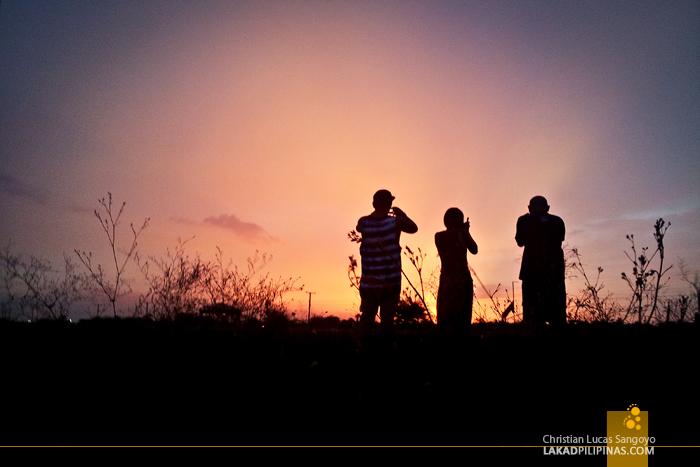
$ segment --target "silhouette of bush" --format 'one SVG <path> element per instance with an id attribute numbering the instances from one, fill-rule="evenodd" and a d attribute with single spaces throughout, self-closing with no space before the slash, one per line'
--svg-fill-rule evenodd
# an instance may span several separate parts
<path id="1" fill-rule="evenodd" d="M 681 273 L 681 277 L 683 281 L 688 283 L 691 287 L 693 296 L 689 299 L 691 303 L 688 305 L 691 310 L 693 308 L 692 304 L 693 300 L 694 302 L 696 313 L 696 317 L 700 312 L 700 273 L 698 272 L 691 273 L 688 269 L 685 262 L 681 259 L 679 267 Z"/>
<path id="2" fill-rule="evenodd" d="M 327 316 L 323 316 L 315 315 L 310 318 L 308 322 L 309 328 L 316 330 L 323 330 L 338 329 L 340 328 L 341 320 L 340 318 L 332 315 Z"/>
<path id="3" fill-rule="evenodd" d="M 18 318 L 31 320 L 44 319 L 68 319 L 73 305 L 85 299 L 89 289 L 87 275 L 76 273 L 76 267 L 68 256 L 64 256 L 64 268 L 63 275 L 53 268 L 50 261 L 32 256 L 28 256 L 13 253 L 9 244 L 0 254 L 0 317 L 14 319 Z"/>
<path id="4" fill-rule="evenodd" d="M 685 322 L 685 321 L 689 315 L 689 310 L 691 303 L 690 297 L 686 295 L 681 295 L 677 298 L 673 299 L 667 299 L 662 307 L 660 307 L 661 315 L 657 321 L 667 324 L 673 322 Z"/>
<path id="5" fill-rule="evenodd" d="M 244 318 L 255 318 L 262 321 L 266 320 L 266 313 L 271 310 L 286 312 L 286 305 L 284 301 L 284 295 L 290 292 L 303 290 L 303 285 L 297 286 L 298 279 L 271 278 L 269 273 L 262 275 L 258 273 L 273 259 L 266 254 L 259 255 L 258 250 L 252 258 L 247 258 L 247 271 L 243 272 L 230 260 L 225 263 L 222 250 L 218 246 L 215 263 L 208 263 L 208 267 L 202 279 L 202 284 L 206 295 L 211 302 L 231 304 L 241 309 Z"/>
<path id="6" fill-rule="evenodd" d="M 624 252 L 633 265 L 632 277 L 627 276 L 624 271 L 621 275 L 622 279 L 628 284 L 632 292 L 632 297 L 624 320 L 631 313 L 636 314 L 639 323 L 645 322 L 650 323 L 658 307 L 659 291 L 665 284 L 661 283 L 662 278 L 671 268 L 664 269 L 665 250 L 664 239 L 666 232 L 671 224 L 659 218 L 654 225 L 654 237 L 658 246 L 650 256 L 647 252 L 649 247 L 643 247 L 641 253 L 637 253 L 633 235 L 627 235 L 627 239 L 631 242 L 631 256 L 628 252 Z M 659 257 L 659 269 L 651 269 L 652 262 L 658 253 Z M 651 309 L 647 316 L 646 312 L 647 309 Z M 656 278 L 655 286 L 653 283 L 654 277 Z"/>
<path id="7" fill-rule="evenodd" d="M 140 298 L 137 307 L 137 314 L 152 317 L 159 320 L 163 319 L 170 320 L 181 314 L 200 314 L 218 316 L 219 319 L 239 320 L 263 323 L 280 323 L 283 317 L 287 321 L 284 294 L 293 291 L 302 290 L 303 286 L 297 288 L 295 279 L 272 279 L 269 274 L 259 275 L 259 270 L 272 259 L 266 255 L 259 256 L 257 251 L 253 258 L 248 258 L 248 271 L 243 272 L 229 260 L 225 263 L 222 250 L 218 247 L 215 261 L 204 261 L 197 255 L 191 259 L 185 252 L 186 241 L 178 239 L 178 243 L 173 250 L 168 249 L 165 258 L 151 257 L 145 261 L 137 255 L 136 259 L 143 274 L 149 284 L 149 288 Z"/>
<path id="8" fill-rule="evenodd" d="M 501 302 L 501 298 L 496 295 L 502 291 L 500 282 L 493 291 L 489 290 L 482 282 L 470 264 L 469 267 L 473 277 L 481 287 L 488 297 L 490 303 L 483 303 L 474 293 L 473 312 L 473 322 L 478 323 L 483 323 L 490 322 L 488 317 L 495 316 L 497 322 L 506 322 L 509 316 L 515 321 L 516 317 L 521 316 L 516 307 L 514 300 L 510 295 L 507 288 L 503 290 L 506 295 L 505 300 Z"/>
<path id="9" fill-rule="evenodd" d="M 395 325 L 400 328 L 416 328 L 421 323 L 427 321 L 432 322 L 425 307 L 422 302 L 418 302 L 407 287 L 403 292 L 396 312 L 395 321 Z"/>
<path id="10" fill-rule="evenodd" d="M 583 264 L 578 249 L 574 247 L 570 251 L 572 260 L 569 264 L 572 272 L 571 275 L 575 277 L 577 272 L 584 278 L 584 287 L 580 292 L 580 296 L 571 298 L 569 302 L 572 308 L 569 314 L 569 321 L 604 322 L 611 322 L 622 318 L 624 308 L 618 303 L 614 301 L 611 294 L 601 295 L 605 285 L 599 280 L 604 268 L 598 267 L 595 281 L 591 282 Z"/>
<path id="11" fill-rule="evenodd" d="M 338 328 L 341 330 L 355 330 L 357 327 L 357 322 L 352 318 L 347 318 L 349 319 L 341 320 L 338 324 Z"/>
<path id="12" fill-rule="evenodd" d="M 118 316 L 116 302 L 119 297 L 123 295 L 124 289 L 128 287 L 124 279 L 124 272 L 127 264 L 136 253 L 138 235 L 149 225 L 150 218 L 146 218 L 141 227 L 137 231 L 133 224 L 129 224 L 133 235 L 130 246 L 127 250 L 122 250 L 123 258 L 119 259 L 117 254 L 118 248 L 116 239 L 119 225 L 126 203 L 124 201 L 119 211 L 115 214 L 112 208 L 112 194 L 108 192 L 108 199 L 102 198 L 97 200 L 104 210 L 104 217 L 98 210 L 94 210 L 94 215 L 98 220 L 107 237 L 110 248 L 110 252 L 113 259 L 114 275 L 113 280 L 109 279 L 106 269 L 100 264 L 92 264 L 92 253 L 76 249 L 74 251 L 87 270 L 97 289 L 103 293 L 112 309 L 114 317 Z M 96 313 L 99 317 L 99 305 Z"/>
<path id="13" fill-rule="evenodd" d="M 201 317 L 212 317 L 216 319 L 222 319 L 236 323 L 240 321 L 241 315 L 241 310 L 238 308 L 230 305 L 219 303 L 207 305 L 198 310 Z"/>
<path id="14" fill-rule="evenodd" d="M 282 330 L 287 329 L 290 323 L 290 322 L 285 312 L 286 311 L 274 309 L 270 309 L 265 312 L 264 323 L 263 321 L 265 327 L 271 330 L 278 331 Z"/>
<path id="15" fill-rule="evenodd" d="M 325 324 L 324 319 L 322 316 L 313 316 L 308 319 L 308 324 L 311 329 L 323 329 L 325 328 Z"/>
<path id="16" fill-rule="evenodd" d="M 341 321 L 339 317 L 333 316 L 332 315 L 324 318 L 324 321 L 328 328 L 338 328 L 340 324 L 340 320 Z"/>

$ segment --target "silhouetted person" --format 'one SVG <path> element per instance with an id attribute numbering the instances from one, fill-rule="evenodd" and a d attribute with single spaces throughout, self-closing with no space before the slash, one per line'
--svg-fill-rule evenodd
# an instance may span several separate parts
<path id="1" fill-rule="evenodd" d="M 560 217 L 550 214 L 547 200 L 541 196 L 535 196 L 529 201 L 529 213 L 518 218 L 515 238 L 518 245 L 524 248 L 519 278 L 522 282 L 523 300 L 523 320 L 527 322 L 561 324 L 566 322 L 565 260 L 562 246 L 565 236 L 565 224 Z"/>
<path id="2" fill-rule="evenodd" d="M 401 289 L 401 247 L 399 242 L 401 232 L 415 233 L 418 229 L 415 223 L 398 207 L 393 207 L 393 215 L 390 215 L 394 198 L 388 190 L 379 190 L 374 194 L 373 201 L 374 212 L 359 219 L 356 229 L 362 236 L 360 248 L 362 272 L 360 282 L 361 307 L 360 332 L 361 337 L 364 341 L 371 336 L 372 326 L 379 310 L 385 337 L 391 337 L 394 319 L 398 305 Z"/>
<path id="3" fill-rule="evenodd" d="M 461 210 L 457 208 L 449 208 L 444 215 L 444 224 L 447 230 L 435 233 L 435 242 L 441 261 L 440 281 L 437 299 L 437 324 L 443 330 L 463 332 L 468 333 L 472 318 L 473 292 L 473 282 L 467 262 L 467 252 L 478 254 L 478 248 L 469 231 L 470 225 L 469 220 L 464 221 L 464 216 Z"/>

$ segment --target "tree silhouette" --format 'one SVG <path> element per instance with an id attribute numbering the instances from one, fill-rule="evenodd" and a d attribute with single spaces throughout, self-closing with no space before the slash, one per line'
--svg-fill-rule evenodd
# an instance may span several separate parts
<path id="1" fill-rule="evenodd" d="M 106 271 L 101 264 L 93 265 L 92 260 L 92 253 L 76 249 L 74 250 L 80 260 L 87 269 L 91 278 L 107 298 L 115 317 L 117 317 L 116 301 L 121 295 L 125 285 L 123 276 L 125 267 L 136 251 L 138 235 L 148 226 L 150 219 L 146 218 L 140 228 L 136 230 L 132 222 L 130 226 L 133 236 L 129 249 L 121 252 L 123 257 L 119 260 L 117 241 L 117 229 L 126 204 L 124 201 L 115 216 L 112 205 L 112 194 L 108 192 L 108 199 L 102 198 L 98 200 L 105 212 L 105 218 L 98 210 L 94 210 L 94 214 L 107 236 L 113 261 L 114 280 L 110 280 Z"/>
<path id="2" fill-rule="evenodd" d="M 629 307 L 624 319 L 632 312 L 636 312 L 639 324 L 644 321 L 646 310 L 651 306 L 651 311 L 646 317 L 646 323 L 650 322 L 658 307 L 659 290 L 664 286 L 660 283 L 662 278 L 673 266 L 663 269 L 663 265 L 665 256 L 664 239 L 667 229 L 672 225 L 659 218 L 654 225 L 654 235 L 657 245 L 656 250 L 649 256 L 647 247 L 643 247 L 638 255 L 633 235 L 625 236 L 631 243 L 632 254 L 624 253 L 633 264 L 632 277 L 628 277 L 624 271 L 621 275 L 622 279 L 626 281 L 633 294 Z M 658 253 L 660 260 L 659 269 L 651 269 L 652 262 Z M 651 289 L 654 276 L 656 276 L 656 282 L 653 290 Z M 649 297 L 653 292 L 653 298 Z"/>

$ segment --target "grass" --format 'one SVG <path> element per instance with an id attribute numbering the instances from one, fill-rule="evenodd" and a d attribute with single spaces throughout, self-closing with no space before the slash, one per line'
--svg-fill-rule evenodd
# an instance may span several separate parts
<path id="1" fill-rule="evenodd" d="M 259 325 L 239 328 L 209 321 L 164 322 L 130 319 L 93 319 L 74 323 L 55 321 L 28 323 L 0 321 L 0 340 L 4 357 L 3 400 L 5 405 L 2 444 L 204 445 L 540 445 L 542 434 L 605 435 L 605 411 L 623 410 L 632 402 L 659 415 L 671 409 L 684 392 L 691 401 L 694 387 L 689 370 L 697 359 L 698 325 L 691 324 L 661 326 L 575 323 L 555 332 L 551 327 L 535 329 L 519 324 L 489 323 L 473 324 L 470 340 L 447 341 L 431 326 L 418 330 L 396 330 L 394 346 L 377 344 L 358 353 L 354 330 L 312 329 L 303 324 L 267 329 Z"/>

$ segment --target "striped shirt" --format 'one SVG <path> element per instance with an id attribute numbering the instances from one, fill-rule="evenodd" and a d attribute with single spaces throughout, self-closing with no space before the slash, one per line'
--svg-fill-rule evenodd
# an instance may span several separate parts
<path id="1" fill-rule="evenodd" d="M 388 287 L 401 287 L 401 247 L 399 243 L 399 232 L 397 228 L 395 217 L 378 218 L 371 216 L 365 216 L 359 220 L 357 229 L 362 235 L 362 240 L 360 248 L 362 271 L 360 286 L 360 290 L 377 289 Z"/>

